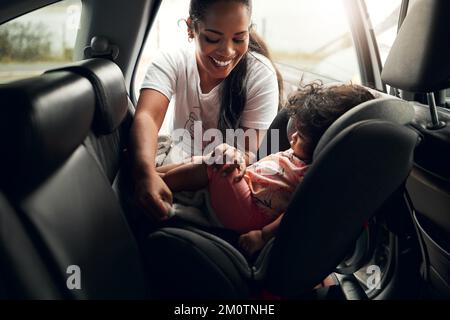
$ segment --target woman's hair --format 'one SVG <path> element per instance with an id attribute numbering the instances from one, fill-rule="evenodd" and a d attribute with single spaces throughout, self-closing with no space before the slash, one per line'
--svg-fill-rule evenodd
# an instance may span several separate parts
<path id="1" fill-rule="evenodd" d="M 277 76 L 280 100 L 279 106 L 281 106 L 283 84 L 281 75 L 273 63 L 270 56 L 269 51 L 267 46 L 260 36 L 250 27 L 249 34 L 249 46 L 248 51 L 223 82 L 221 97 L 221 105 L 219 115 L 218 127 L 223 133 L 227 129 L 236 129 L 239 125 L 240 119 L 247 100 L 247 74 L 248 68 L 247 55 L 251 52 L 255 52 L 261 54 L 269 59 L 276 71 Z M 197 25 L 199 21 L 203 21 L 210 6 L 214 4 L 226 0 L 190 0 L 189 14 L 192 22 L 191 28 L 197 31 Z M 236 2 L 241 3 L 247 7 L 250 17 L 252 10 L 252 0 L 231 0 Z"/>
<path id="2" fill-rule="evenodd" d="M 374 99 L 374 96 L 366 89 L 358 85 L 348 84 L 328 86 L 324 86 L 321 82 L 317 81 L 306 85 L 302 85 L 293 93 L 288 98 L 288 112 L 293 119 L 297 131 L 303 141 L 303 150 L 310 160 L 315 148 L 319 140 L 330 125 L 346 112 L 356 106 L 368 100 Z"/>

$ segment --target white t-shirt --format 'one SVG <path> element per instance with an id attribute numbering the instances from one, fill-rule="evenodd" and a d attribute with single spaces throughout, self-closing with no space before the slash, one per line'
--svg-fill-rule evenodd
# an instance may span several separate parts
<path id="1" fill-rule="evenodd" d="M 201 121 L 201 126 L 204 131 L 211 128 L 217 128 L 221 103 L 220 98 L 222 83 L 214 87 L 209 93 L 202 93 L 200 86 L 200 81 L 195 54 L 195 48 L 189 47 L 181 49 L 162 53 L 150 64 L 141 88 L 147 88 L 157 90 L 167 97 L 170 102 L 167 114 L 173 114 L 172 120 L 166 116 L 163 127 L 167 126 L 167 132 L 160 133 L 170 133 L 175 129 L 186 129 L 193 138 L 194 122 Z M 242 114 L 239 127 L 267 130 L 277 113 L 279 96 L 276 73 L 270 61 L 261 54 L 252 52 L 248 54 L 247 81 L 247 101 Z"/>

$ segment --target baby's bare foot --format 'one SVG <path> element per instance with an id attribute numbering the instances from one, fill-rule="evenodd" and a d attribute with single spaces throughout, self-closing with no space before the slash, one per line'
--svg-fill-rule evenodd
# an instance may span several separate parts
<path id="1" fill-rule="evenodd" d="M 254 230 L 240 236 L 239 240 L 239 244 L 244 251 L 250 256 L 252 255 L 263 248 L 265 244 L 265 242 L 262 237 L 262 234 L 261 230 Z"/>

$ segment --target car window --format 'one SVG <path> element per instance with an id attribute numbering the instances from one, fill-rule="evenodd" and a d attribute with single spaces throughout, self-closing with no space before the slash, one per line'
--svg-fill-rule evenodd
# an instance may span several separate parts
<path id="1" fill-rule="evenodd" d="M 383 66 L 397 34 L 398 22 L 401 4 L 402 0 L 365 0 L 366 5 L 374 32 L 378 47 L 382 64 Z"/>
<path id="2" fill-rule="evenodd" d="M 358 62 L 344 8 L 343 2 L 338 0 L 280 0 L 275 2 L 263 0 L 253 0 L 253 22 L 257 32 L 265 39 L 272 53 L 272 57 L 283 76 L 286 96 L 299 83 L 302 78 L 306 81 L 319 79 L 324 82 L 349 81 L 360 83 Z M 139 94 L 139 90 L 147 68 L 152 58 L 159 50 L 171 50 L 177 47 L 190 45 L 187 40 L 186 25 L 181 19 L 187 19 L 189 1 L 183 0 L 164 0 L 161 5 L 145 47 L 137 69 L 134 85 L 136 98 Z"/>
<path id="3" fill-rule="evenodd" d="M 257 30 L 267 42 L 271 50 L 273 59 L 283 76 L 285 83 L 285 96 L 291 90 L 297 86 L 301 77 L 306 82 L 319 79 L 326 83 L 338 81 L 360 83 L 360 76 L 356 53 L 347 19 L 343 1 L 317 0 L 313 1 L 305 0 L 280 0 L 275 2 L 254 1 L 253 18 Z"/>
<path id="4" fill-rule="evenodd" d="M 28 13 L 1 25 L 0 28 L 0 83 L 37 75 L 48 69 L 65 64 L 73 59 L 73 51 L 81 13 L 81 0 L 65 0 Z"/>
<path id="5" fill-rule="evenodd" d="M 188 42 L 186 25 L 184 21 L 188 16 L 189 8 L 189 1 L 183 0 L 164 0 L 161 4 L 155 20 L 147 39 L 140 59 L 138 63 L 134 80 L 134 92 L 136 99 L 139 95 L 140 87 L 145 76 L 146 71 L 152 60 L 160 51 L 166 51 L 175 50 L 182 47 L 190 46 L 193 44 Z"/>

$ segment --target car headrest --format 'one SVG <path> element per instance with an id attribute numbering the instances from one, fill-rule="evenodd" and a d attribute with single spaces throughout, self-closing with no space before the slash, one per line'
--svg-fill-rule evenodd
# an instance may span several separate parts
<path id="1" fill-rule="evenodd" d="M 0 85 L 0 98 L 2 102 L 0 110 L 0 141 L 2 152 L 1 181 L 9 188 L 30 186 L 44 178 L 66 160 L 83 141 L 89 133 L 94 115 L 95 105 L 95 94 L 90 82 L 85 78 L 67 71 L 54 72 L 23 80 L 16 81 L 8 84 Z"/>
<path id="2" fill-rule="evenodd" d="M 62 70 L 71 71 L 87 78 L 92 84 L 95 90 L 96 96 L 96 104 L 95 115 L 93 125 L 93 131 L 98 134 L 109 134 L 116 130 L 126 116 L 128 108 L 128 96 L 122 72 L 120 68 L 113 62 L 106 59 L 94 58 L 73 63 L 73 64 L 56 69 L 47 71 L 49 73 Z"/>
<path id="3" fill-rule="evenodd" d="M 450 43 L 448 40 L 448 33 L 450 29 L 450 20 L 447 15 L 450 11 L 450 1 L 442 1 L 418 0 L 408 11 L 388 56 L 382 72 L 382 80 L 386 83 L 394 87 L 404 90 L 416 92 L 432 92 L 450 87 L 450 61 L 447 54 L 450 50 Z"/>
<path id="4" fill-rule="evenodd" d="M 351 125 L 360 121 L 375 119 L 384 120 L 403 125 L 410 123 L 414 117 L 414 108 L 411 103 L 394 97 L 390 97 L 384 94 L 376 93 L 376 99 L 367 101 L 351 109 L 335 121 L 325 132 L 319 141 L 314 151 L 313 160 L 317 158 L 329 142 L 343 130 Z"/>

